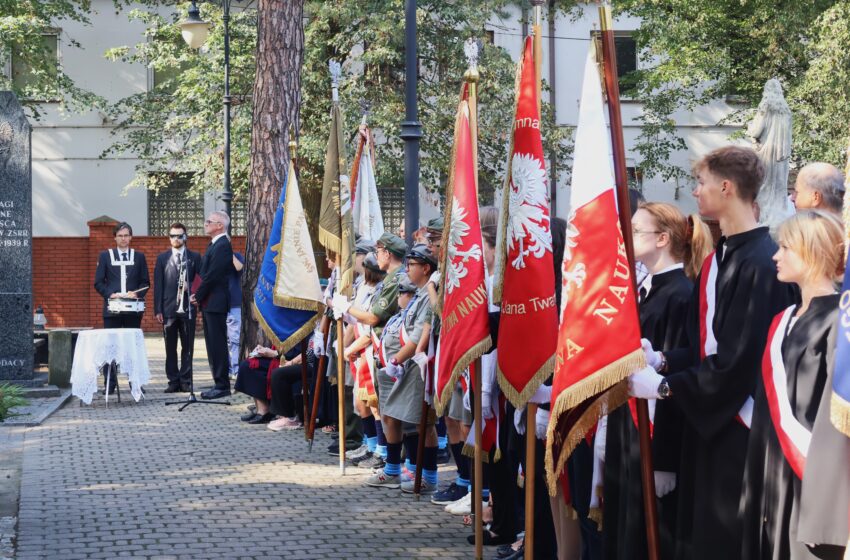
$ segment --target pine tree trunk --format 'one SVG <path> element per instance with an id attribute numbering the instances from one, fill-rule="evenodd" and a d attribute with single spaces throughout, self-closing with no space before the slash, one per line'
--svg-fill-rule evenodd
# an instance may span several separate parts
<path id="1" fill-rule="evenodd" d="M 303 0 L 258 0 L 257 25 L 256 74 L 253 92 L 253 109 L 251 151 L 251 174 L 248 209 L 245 269 L 243 273 L 242 340 L 241 355 L 245 355 L 245 348 L 252 348 L 259 342 L 267 342 L 252 313 L 253 292 L 256 285 L 274 217 L 274 212 L 287 171 L 289 132 L 290 125 L 299 131 L 299 109 L 301 102 L 301 74 L 304 46 L 303 15 Z"/>

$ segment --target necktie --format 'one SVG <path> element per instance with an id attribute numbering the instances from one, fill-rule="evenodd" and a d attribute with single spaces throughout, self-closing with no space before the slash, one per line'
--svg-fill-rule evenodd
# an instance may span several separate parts
<path id="1" fill-rule="evenodd" d="M 647 288 L 643 286 L 639 288 L 639 297 L 638 299 L 639 303 L 643 301 L 646 297 L 647 293 Z"/>
<path id="2" fill-rule="evenodd" d="M 128 253 L 124 252 L 123 254 L 122 252 L 122 260 L 124 261 L 128 261 Z"/>

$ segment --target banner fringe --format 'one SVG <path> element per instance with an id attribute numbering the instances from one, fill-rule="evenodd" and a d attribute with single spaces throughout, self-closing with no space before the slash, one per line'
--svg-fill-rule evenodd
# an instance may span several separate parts
<path id="1" fill-rule="evenodd" d="M 251 305 L 255 316 L 260 327 L 266 335 L 274 344 L 276 348 L 282 354 L 287 352 L 304 339 L 308 333 L 314 330 L 317 323 L 321 316 L 321 312 L 317 312 L 313 317 L 306 321 L 304 325 L 283 341 L 280 340 L 265 320 L 254 302 Z"/>
<path id="2" fill-rule="evenodd" d="M 558 396 L 552 408 L 549 424 L 547 430 L 545 464 L 550 495 L 555 495 L 557 480 L 571 452 L 589 429 L 603 416 L 628 401 L 628 384 L 624 381 L 627 376 L 646 365 L 643 350 L 639 348 L 595 372 L 572 387 L 579 390 L 564 391 Z M 556 429 L 560 416 L 589 398 L 596 398 L 595 402 L 582 416 L 566 436 L 559 434 Z M 559 456 L 555 459 L 553 447 L 556 441 L 563 444 L 559 451 Z"/>
<path id="3" fill-rule="evenodd" d="M 291 309 L 306 311 L 311 311 L 324 312 L 324 305 L 318 301 L 290 296 L 283 296 L 275 294 L 274 293 L 273 300 L 274 305 Z"/>
<path id="4" fill-rule="evenodd" d="M 598 507 L 594 507 L 589 509 L 588 515 L 588 519 L 594 521 L 597 525 L 597 531 L 602 533 L 603 527 L 603 512 L 602 508 Z"/>
<path id="5" fill-rule="evenodd" d="M 327 250 L 340 254 L 341 250 L 341 240 L 339 236 L 327 230 L 320 225 L 319 227 L 318 234 L 319 243 Z"/>
<path id="6" fill-rule="evenodd" d="M 454 387 L 460 375 L 471 363 L 479 358 L 489 351 L 492 346 L 492 340 L 489 334 L 486 337 L 469 348 L 458 360 L 454 367 L 448 382 L 443 389 L 442 395 L 437 395 L 434 404 L 438 416 L 442 416 L 454 391 Z"/>
<path id="7" fill-rule="evenodd" d="M 461 454 L 469 458 L 474 459 L 475 446 L 464 443 Z M 482 449 L 482 462 L 490 464 L 490 451 Z M 501 461 L 502 455 L 501 450 L 496 445 L 496 450 L 494 454 L 494 458 L 493 463 Z"/>
<path id="8" fill-rule="evenodd" d="M 835 428 L 844 434 L 850 437 L 850 403 L 842 398 L 833 391 L 831 398 L 831 406 L 830 415 L 831 421 Z"/>
<path id="9" fill-rule="evenodd" d="M 521 391 L 518 391 L 510 382 L 497 364 L 497 380 L 502 391 L 515 408 L 520 408 L 525 407 L 528 401 L 533 395 L 544 381 L 554 373 L 555 361 L 555 354 L 549 358 L 527 382 Z"/>

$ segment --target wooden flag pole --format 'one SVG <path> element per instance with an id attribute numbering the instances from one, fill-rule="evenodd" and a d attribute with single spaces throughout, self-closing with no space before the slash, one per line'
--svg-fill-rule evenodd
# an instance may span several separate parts
<path id="1" fill-rule="evenodd" d="M 317 366 L 312 405 L 312 410 L 309 419 L 309 424 L 305 423 L 305 433 L 308 443 L 308 452 L 312 451 L 319 403 L 322 391 L 322 383 L 325 373 L 327 362 L 327 346 L 329 337 L 330 325 L 330 321 L 324 323 L 321 333 L 323 338 L 324 352 L 320 358 Z"/>
<path id="2" fill-rule="evenodd" d="M 599 7 L 603 60 L 604 76 L 611 133 L 620 223 L 630 269 L 634 272 L 635 266 L 627 172 L 621 113 L 612 15 L 610 6 L 606 3 Z M 637 408 L 640 449 L 642 488 L 645 516 L 649 560 L 659 560 L 659 541 L 657 520 L 654 475 L 652 462 L 648 404 L 645 399 L 637 399 Z M 632 273 L 632 283 L 633 293 L 637 294 L 636 280 Z"/>
<path id="3" fill-rule="evenodd" d="M 538 404 L 529 402 L 526 406 L 526 457 L 524 486 L 525 500 L 525 519 L 524 556 L 525 560 L 534 560 L 534 503 L 536 476 L 536 415 L 538 408 Z M 536 83 L 536 89 L 539 114 L 542 114 L 542 8 L 543 0 L 532 0 L 533 8 L 533 49 Z"/>
<path id="4" fill-rule="evenodd" d="M 345 390 L 344 361 L 343 318 L 337 319 L 337 378 L 338 400 L 338 424 L 339 446 L 339 466 L 341 475 L 345 475 Z M 341 256 L 337 253 L 337 270 L 341 271 Z"/>
<path id="5" fill-rule="evenodd" d="M 309 420 L 309 401 L 308 386 L 307 351 L 307 341 L 306 339 L 301 342 L 301 367 L 302 389 L 303 415 L 305 426 Z M 308 433 L 305 427 L 305 441 L 308 440 Z"/>
<path id="6" fill-rule="evenodd" d="M 481 358 L 475 360 L 473 368 L 470 372 L 474 376 L 473 411 L 474 437 L 474 466 L 473 503 L 475 539 L 475 560 L 483 560 L 483 500 L 482 496 L 483 478 L 482 422 L 482 389 Z"/>

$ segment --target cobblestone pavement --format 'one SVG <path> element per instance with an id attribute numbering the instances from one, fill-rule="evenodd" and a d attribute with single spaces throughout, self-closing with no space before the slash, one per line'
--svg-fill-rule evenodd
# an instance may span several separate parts
<path id="1" fill-rule="evenodd" d="M 324 452 L 331 438 L 318 432 L 312 453 L 308 454 L 302 431 L 276 433 L 238 421 L 249 400 L 242 394 L 231 398 L 232 406 L 193 405 L 182 412 L 162 403 L 175 395 L 164 395 L 163 353 L 160 338 L 147 338 L 153 382 L 147 386 L 147 398 L 136 404 L 125 390 L 120 405 L 111 399 L 107 410 L 102 397 L 96 397 L 92 406 L 81 406 L 75 398 L 40 426 L 26 429 L 17 540 L 18 560 L 41 558 L 264 558 L 308 559 L 331 558 L 467 558 L 473 555 L 459 517 L 447 514 L 423 498 L 421 503 L 397 490 L 364 488 L 367 471 L 350 467 L 341 478 L 336 458 Z M 197 388 L 212 384 L 200 336 L 195 359 Z M 443 466 L 440 478 L 449 479 L 452 469 Z"/>

